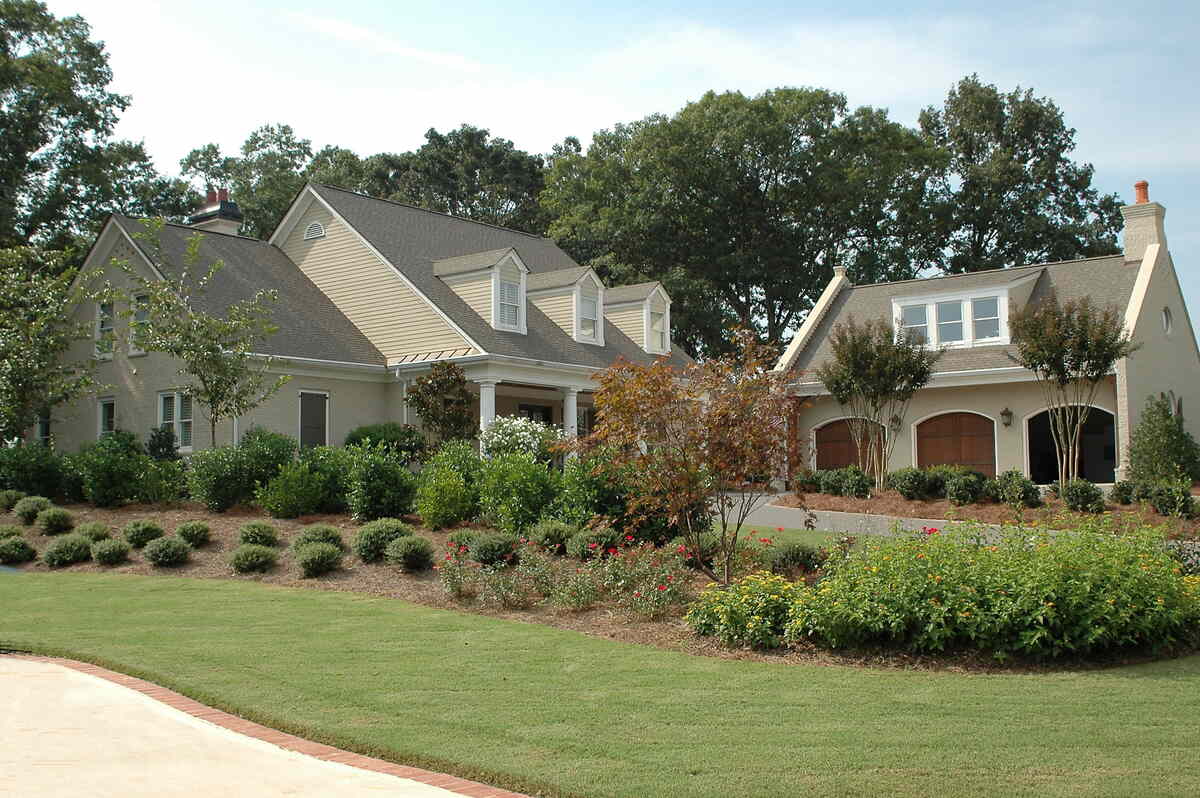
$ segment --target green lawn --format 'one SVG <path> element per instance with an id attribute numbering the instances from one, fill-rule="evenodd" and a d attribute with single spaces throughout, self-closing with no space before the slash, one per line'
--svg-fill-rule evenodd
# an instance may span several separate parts
<path id="1" fill-rule="evenodd" d="M 252 582 L 64 573 L 0 573 L 0 645 L 74 656 L 151 679 L 212 704 L 306 736 L 370 753 L 548 794 L 633 797 L 842 795 L 963 796 L 1155 796 L 1200 794 L 1200 772 L 1194 766 L 1196 719 L 1200 714 L 1200 657 L 1099 672 L 991 676 L 789 665 L 703 658 L 597 639 L 562 630 L 344 593 L 266 587 Z"/>
<path id="2" fill-rule="evenodd" d="M 756 525 L 744 527 L 741 534 L 755 540 L 762 537 L 768 537 L 776 544 L 796 542 L 803 542 L 818 546 L 825 546 L 836 540 L 838 536 L 826 531 L 791 528 L 782 528 L 767 526 Z"/>

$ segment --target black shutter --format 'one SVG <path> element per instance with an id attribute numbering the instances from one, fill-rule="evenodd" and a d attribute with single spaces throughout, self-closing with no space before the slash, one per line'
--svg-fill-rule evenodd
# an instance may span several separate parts
<path id="1" fill-rule="evenodd" d="M 300 443 L 302 447 L 322 446 L 327 444 L 327 431 L 326 422 L 328 397 L 323 394 L 301 392 L 300 397 Z"/>

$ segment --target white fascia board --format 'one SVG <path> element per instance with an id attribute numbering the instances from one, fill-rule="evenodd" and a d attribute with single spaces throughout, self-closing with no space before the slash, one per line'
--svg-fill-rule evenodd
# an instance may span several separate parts
<path id="1" fill-rule="evenodd" d="M 1035 381 L 1036 377 L 1031 371 L 1019 366 L 934 373 L 925 388 L 934 388 L 964 386 L 981 386 L 985 385 Z M 828 390 L 820 382 L 795 382 L 789 386 L 793 392 L 809 395 L 829 395 Z"/>
<path id="2" fill-rule="evenodd" d="M 1130 299 L 1125 311 L 1124 324 L 1126 333 L 1132 335 L 1141 316 L 1155 267 L 1160 255 L 1161 245 L 1156 243 L 1148 246 L 1142 258 Z"/>
<path id="3" fill-rule="evenodd" d="M 570 387 L 563 383 L 572 382 L 589 390 L 596 385 L 592 377 L 602 370 L 591 366 L 543 361 L 515 356 L 484 354 L 413 363 L 391 365 L 387 368 L 399 379 L 402 373 L 407 376 L 429 370 L 435 362 L 452 362 L 475 374 L 475 378 L 498 379 L 510 381 L 520 381 L 515 375 L 518 371 L 525 376 L 538 375 L 538 381 L 554 386 Z"/>
<path id="4" fill-rule="evenodd" d="M 398 267 L 385 257 L 352 225 L 315 191 L 309 186 L 308 191 L 314 199 L 329 211 L 331 215 L 352 232 L 364 246 L 384 263 L 391 267 L 393 271 L 410 290 L 423 301 L 449 326 L 456 332 L 472 347 L 482 353 L 487 351 L 482 347 L 453 321 L 442 309 L 421 291 L 411 281 Z"/>
<path id="5" fill-rule="evenodd" d="M 392 374 L 386 365 L 368 364 L 293 356 L 274 355 L 262 353 L 252 353 L 251 356 L 263 360 L 272 360 L 269 372 L 283 375 L 325 377 L 347 380 L 371 382 L 390 382 Z"/>
<path id="6" fill-rule="evenodd" d="M 774 371 L 783 372 L 790 369 L 799 353 L 808 343 L 816 328 L 827 312 L 829 307 L 842 289 L 851 283 L 844 275 L 835 274 L 829 282 L 809 313 L 801 327 L 794 336 L 788 347 L 774 367 Z"/>
<path id="7" fill-rule="evenodd" d="M 308 209 L 317 197 L 316 193 L 311 184 L 306 184 L 305 189 L 298 195 L 266 243 L 279 247 L 279 242 L 284 241 L 298 222 L 300 218 Z"/>

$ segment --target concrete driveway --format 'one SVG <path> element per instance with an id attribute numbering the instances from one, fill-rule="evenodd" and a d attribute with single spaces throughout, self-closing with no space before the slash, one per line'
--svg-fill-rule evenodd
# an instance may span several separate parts
<path id="1" fill-rule="evenodd" d="M 370 796 L 395 796 L 403 798 L 452 798 L 464 794 L 408 779 L 319 759 L 226 729 L 186 713 L 128 687 L 57 664 L 18 657 L 0 655 L 0 796 L 31 798 L 123 798 L 193 796 L 223 798 L 227 796 L 355 798 Z M 472 795 L 512 795 L 475 785 Z"/>

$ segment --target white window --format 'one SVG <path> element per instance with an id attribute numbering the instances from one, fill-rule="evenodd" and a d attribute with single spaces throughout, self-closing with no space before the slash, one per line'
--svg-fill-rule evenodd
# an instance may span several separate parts
<path id="1" fill-rule="evenodd" d="M 142 345 L 144 341 L 142 337 L 149 321 L 149 295 L 137 295 L 134 299 L 133 317 L 130 326 L 129 354 L 134 355 L 144 354 L 145 350 Z"/>
<path id="2" fill-rule="evenodd" d="M 115 407 L 115 398 L 111 397 L 98 399 L 98 436 L 102 436 L 110 434 L 116 430 Z"/>
<path id="3" fill-rule="evenodd" d="M 520 283 L 503 280 L 499 280 L 498 317 L 499 325 L 508 328 L 516 329 L 520 327 Z"/>
<path id="4" fill-rule="evenodd" d="M 668 332 L 666 328 L 666 313 L 655 311 L 651 311 L 650 316 L 650 328 L 651 343 L 657 351 L 662 352 L 668 351 L 669 342 L 668 339 Z"/>
<path id="5" fill-rule="evenodd" d="M 598 298 L 583 296 L 580 302 L 580 336 L 589 340 L 596 340 L 598 336 L 598 322 L 599 318 L 598 307 Z"/>
<path id="6" fill-rule="evenodd" d="M 961 301 L 951 301 L 936 303 L 937 327 L 937 338 L 940 344 L 949 344 L 960 343 L 964 340 L 963 319 L 963 309 Z"/>
<path id="7" fill-rule="evenodd" d="M 304 240 L 310 240 L 325 237 L 326 233 L 324 226 L 319 222 L 314 221 L 307 226 L 304 233 Z"/>
<path id="8" fill-rule="evenodd" d="M 973 336 L 974 340 L 978 341 L 990 339 L 999 339 L 1000 333 L 999 298 L 994 296 L 992 297 L 984 297 L 971 300 L 972 312 Z"/>
<path id="9" fill-rule="evenodd" d="M 176 442 L 180 449 L 186 450 L 192 448 L 193 436 L 193 419 L 192 400 L 189 395 L 177 392 L 160 394 L 159 400 L 159 427 L 170 428 L 174 431 Z"/>
<path id="10" fill-rule="evenodd" d="M 112 357 L 114 342 L 114 307 L 112 302 L 99 303 L 97 310 L 95 342 L 95 354 L 97 358 L 108 359 Z"/>
<path id="11" fill-rule="evenodd" d="M 900 327 L 910 336 L 916 336 L 922 341 L 928 341 L 927 307 L 923 304 L 918 305 L 901 306 L 900 317 Z"/>

